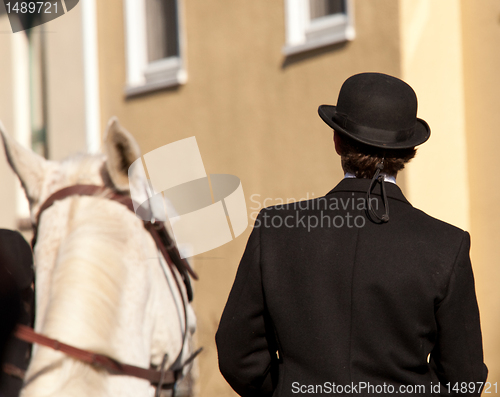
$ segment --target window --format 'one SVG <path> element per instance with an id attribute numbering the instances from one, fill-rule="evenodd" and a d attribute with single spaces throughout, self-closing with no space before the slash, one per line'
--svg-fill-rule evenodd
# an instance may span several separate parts
<path id="1" fill-rule="evenodd" d="M 125 16 L 127 47 L 127 83 L 126 92 L 128 96 L 185 83 L 187 79 L 187 75 L 183 58 L 183 52 L 180 11 L 181 0 L 125 0 Z"/>
<path id="2" fill-rule="evenodd" d="M 284 54 L 288 55 L 348 40 L 353 40 L 355 36 L 353 24 L 353 9 L 352 0 L 285 0 L 286 30 L 286 44 L 283 49 Z"/>

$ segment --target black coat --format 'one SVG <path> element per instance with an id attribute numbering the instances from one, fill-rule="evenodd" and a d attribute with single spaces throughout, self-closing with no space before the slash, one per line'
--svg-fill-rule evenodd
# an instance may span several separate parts
<path id="1" fill-rule="evenodd" d="M 216 335 L 220 371 L 233 388 L 240 396 L 294 396 L 302 394 L 332 394 L 332 390 L 349 394 L 390 395 L 394 392 L 411 391 L 410 386 L 418 386 L 414 394 L 426 396 L 441 382 L 443 395 L 448 387 L 457 389 L 456 382 L 485 382 L 488 369 L 484 366 L 479 315 L 469 254 L 470 238 L 468 233 L 434 218 L 411 206 L 397 186 L 386 182 L 391 221 L 382 225 L 369 221 L 365 214 L 366 194 L 370 181 L 366 179 L 345 179 L 323 198 L 263 209 L 257 219 L 243 256 Z M 382 215 L 383 209 L 376 184 L 373 204 Z"/>
<path id="2" fill-rule="evenodd" d="M 10 335 L 17 323 L 33 326 L 34 292 L 32 286 L 34 275 L 32 252 L 30 246 L 19 232 L 6 229 L 0 229 L 0 365 L 8 364 L 13 365 L 22 370 L 26 370 L 29 363 L 31 344 L 20 340 Z M 4 372 L 0 368 L 0 396 L 5 397 L 18 396 L 23 384 L 21 379 Z"/>

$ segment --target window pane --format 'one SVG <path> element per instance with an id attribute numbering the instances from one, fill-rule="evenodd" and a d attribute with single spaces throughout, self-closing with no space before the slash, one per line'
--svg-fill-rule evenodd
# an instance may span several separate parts
<path id="1" fill-rule="evenodd" d="M 345 13 L 345 4 L 344 0 L 309 0 L 310 6 L 310 16 L 311 20 L 338 13 Z"/>
<path id="2" fill-rule="evenodd" d="M 148 49 L 148 61 L 151 62 L 161 59 L 179 55 L 178 34 L 177 13 L 176 0 L 145 0 L 146 4 L 147 43 Z"/>

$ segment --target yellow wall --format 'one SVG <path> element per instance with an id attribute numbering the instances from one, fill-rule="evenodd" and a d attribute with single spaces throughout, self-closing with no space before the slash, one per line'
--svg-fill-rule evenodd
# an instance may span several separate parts
<path id="1" fill-rule="evenodd" d="M 241 178 L 249 212 L 255 212 L 266 197 L 268 205 L 277 204 L 279 199 L 295 199 L 323 195 L 336 185 L 343 174 L 333 148 L 331 131 L 316 114 L 319 104 L 335 104 L 341 84 L 350 75 L 365 71 L 378 71 L 399 76 L 400 50 L 397 1 L 389 0 L 366 1 L 356 7 L 356 39 L 352 42 L 336 45 L 286 58 L 280 53 L 285 41 L 284 1 L 205 0 L 184 2 L 184 23 L 187 46 L 187 62 L 188 82 L 182 86 L 128 99 L 124 97 L 126 65 L 122 0 L 98 1 L 98 20 L 102 115 L 103 125 L 110 116 L 117 115 L 124 126 L 136 136 L 144 153 L 171 142 L 195 135 L 208 173 L 230 173 Z M 249 230 L 233 242 L 195 258 L 195 265 L 201 280 L 196 283 L 195 307 L 199 318 L 198 344 L 206 347 L 199 360 L 199 394 L 205 397 L 235 395 L 219 374 L 214 339 L 215 331 L 248 236 Z"/>
<path id="2" fill-rule="evenodd" d="M 500 281 L 500 268 L 499 264 L 500 252 L 500 194 L 498 170 L 500 139 L 499 129 L 500 123 L 500 54 L 498 47 L 500 40 L 500 2 L 493 0 L 481 1 L 481 8 L 474 2 L 462 0 L 462 34 L 464 62 L 465 115 L 467 134 L 467 148 L 469 179 L 472 249 L 472 257 L 475 273 L 478 299 L 480 304 L 486 363 L 490 369 L 489 381 L 493 383 L 500 380 L 500 290 L 498 286 Z"/>
<path id="3" fill-rule="evenodd" d="M 500 120 L 498 105 L 500 101 L 500 56 L 497 49 L 500 38 L 498 19 L 500 4 L 493 0 L 483 2 L 479 8 L 476 3 L 465 0 L 400 0 L 400 18 L 402 58 L 402 77 L 414 87 L 419 99 L 419 115 L 429 122 L 432 131 L 430 140 L 420 149 L 416 160 L 409 165 L 406 176 L 408 196 L 412 204 L 437 217 L 471 232 L 471 257 L 475 274 L 477 295 L 481 313 L 485 358 L 490 371 L 488 380 L 493 383 L 498 381 L 500 373 L 500 340 L 497 335 L 500 324 L 500 293 L 498 286 L 500 271 L 496 263 L 500 255 L 498 246 L 500 209 L 496 205 L 500 198 L 500 190 L 495 187 L 498 137 L 497 131 Z"/>
<path id="4" fill-rule="evenodd" d="M 460 0 L 445 0 L 437 2 L 430 0 L 400 0 L 401 56 L 402 73 L 401 77 L 413 87 L 417 94 L 419 102 L 418 115 L 429 123 L 431 130 L 431 138 L 418 151 L 417 159 L 408 166 L 407 175 L 407 185 L 408 197 L 412 204 L 431 215 L 465 229 L 469 229 L 469 206 L 463 83 L 460 16 Z"/>

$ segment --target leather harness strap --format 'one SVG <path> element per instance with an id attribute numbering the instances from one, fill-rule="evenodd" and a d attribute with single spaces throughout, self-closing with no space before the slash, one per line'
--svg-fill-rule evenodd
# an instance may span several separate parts
<path id="1" fill-rule="evenodd" d="M 17 338 L 30 343 L 36 343 L 62 352 L 74 358 L 95 366 L 103 368 L 112 374 L 131 376 L 147 380 L 158 387 L 158 389 L 164 388 L 173 389 L 182 372 L 182 368 L 192 362 L 202 349 L 201 347 L 196 351 L 176 370 L 170 369 L 165 371 L 162 364 L 161 370 L 147 369 L 121 363 L 107 356 L 77 348 L 47 337 L 34 331 L 32 328 L 19 324 L 14 333 Z M 189 302 L 193 297 L 189 276 L 190 275 L 197 280 L 197 275 L 186 260 L 181 257 L 177 248 L 162 222 L 156 222 L 152 221 L 144 221 L 144 226 L 149 232 L 170 268 L 175 266 L 179 272 L 185 284 Z M 39 209 L 33 229 L 32 249 L 36 243 L 38 226 L 41 213 L 58 201 L 74 195 L 100 197 L 118 202 L 134 212 L 134 203 L 130 196 L 110 189 L 104 186 L 88 185 L 74 185 L 59 190 L 50 196 Z M 185 330 L 183 337 L 183 347 L 187 334 L 187 310 L 184 298 L 182 298 L 184 308 Z M 174 273 L 173 276 L 182 297 L 182 291 Z M 174 362 L 175 364 L 182 354 L 182 347 L 178 357 Z"/>
<path id="2" fill-rule="evenodd" d="M 17 338 L 30 343 L 34 343 L 57 350 L 83 362 L 103 368 L 112 374 L 127 375 L 147 380 L 154 384 L 158 384 L 160 380 L 160 371 L 142 368 L 131 365 L 123 364 L 104 355 L 91 352 L 68 345 L 35 332 L 32 328 L 22 325 L 18 325 L 14 333 Z M 179 375 L 178 371 L 166 371 L 164 377 L 164 383 L 163 387 L 167 388 L 175 383 Z"/>

